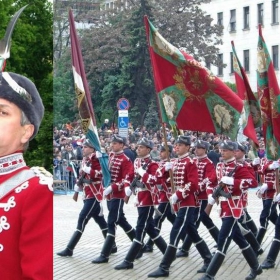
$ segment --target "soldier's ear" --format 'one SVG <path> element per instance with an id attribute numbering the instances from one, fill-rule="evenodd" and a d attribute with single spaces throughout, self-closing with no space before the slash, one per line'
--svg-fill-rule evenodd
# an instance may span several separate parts
<path id="1" fill-rule="evenodd" d="M 21 139 L 21 143 L 24 144 L 28 142 L 32 136 L 34 132 L 34 128 L 35 129 L 33 124 L 27 124 L 22 127 L 22 131 L 23 131 Z"/>

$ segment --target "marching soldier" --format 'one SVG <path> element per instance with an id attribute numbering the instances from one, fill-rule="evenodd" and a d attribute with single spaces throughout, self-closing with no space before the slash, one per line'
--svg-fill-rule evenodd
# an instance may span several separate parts
<path id="1" fill-rule="evenodd" d="M 53 278 L 53 194 L 52 190 L 53 182 L 52 176 L 42 168 L 36 167 L 29 168 L 26 164 L 23 155 L 27 149 L 30 141 L 37 135 L 44 113 L 44 107 L 40 96 L 34 84 L 24 76 L 9 72 L 0 72 L 0 79 L 0 191 L 0 275 L 0 279 L 35 279 L 40 280 Z"/>
<path id="2" fill-rule="evenodd" d="M 169 174 L 169 172 L 164 170 L 164 166 L 167 162 L 167 152 L 165 147 L 166 146 L 162 144 L 160 148 L 160 157 L 161 161 L 159 163 L 159 167 L 156 173 L 156 177 L 158 178 L 157 186 L 158 190 L 158 201 L 159 205 L 157 209 L 159 210 L 155 215 L 154 220 L 155 226 L 160 230 L 163 222 L 167 218 L 170 223 L 173 224 L 175 220 L 176 216 L 173 210 L 172 211 L 169 199 L 172 195 L 171 184 Z M 143 252 L 152 252 L 154 243 L 151 238 L 149 238 L 143 249 Z M 172 153 L 172 146 L 168 144 L 168 150 L 170 156 Z"/>
<path id="3" fill-rule="evenodd" d="M 116 226 L 119 225 L 125 232 L 131 241 L 132 241 L 135 236 L 135 231 L 126 219 L 125 214 L 123 210 L 125 193 L 125 188 L 129 186 L 133 177 L 134 172 L 132 163 L 128 157 L 124 154 L 123 150 L 126 139 L 120 136 L 115 134 L 112 138 L 111 144 L 112 152 L 110 155 L 109 163 L 109 167 L 111 174 L 111 185 L 105 188 L 104 193 L 107 199 L 107 204 L 109 212 L 107 221 L 108 225 L 108 232 L 99 257 L 93 260 L 92 263 L 97 264 L 104 263 L 108 263 L 110 254 L 111 253 L 115 243 L 116 230 Z"/>
<path id="4" fill-rule="evenodd" d="M 257 256 L 263 253 L 263 249 L 262 249 L 253 232 L 258 230 L 254 222 L 249 214 L 247 210 L 248 204 L 248 192 L 247 190 L 243 190 L 242 196 L 243 202 L 243 213 L 240 219 L 239 220 L 239 225 L 241 229 L 241 231 L 245 238 L 252 247 L 255 252 Z M 235 152 L 236 163 L 240 163 L 244 165 L 252 175 L 253 178 L 257 178 L 255 172 L 253 168 L 249 163 L 245 161 L 245 155 L 247 152 L 247 147 L 241 143 L 237 142 L 237 149 Z M 251 181 L 249 188 L 255 188 L 259 185 L 256 179 Z M 251 230 L 252 227 L 253 231 Z"/>
<path id="5" fill-rule="evenodd" d="M 101 203 L 103 196 L 102 180 L 102 176 L 101 167 L 94 148 L 87 138 L 83 145 L 83 159 L 80 170 L 80 177 L 78 181 L 75 185 L 75 192 L 83 191 L 83 207 L 79 215 L 77 227 L 70 240 L 66 248 L 62 251 L 56 254 L 63 257 L 68 257 L 73 255 L 73 251 L 80 239 L 90 218 L 93 218 L 100 228 L 105 239 L 106 238 L 107 230 L 107 224 L 105 220 L 104 216 L 101 210 Z"/>
<path id="6" fill-rule="evenodd" d="M 171 204 L 177 204 L 179 209 L 170 234 L 170 241 L 162 260 L 157 270 L 149 274 L 148 277 L 153 278 L 164 277 L 169 276 L 169 269 L 176 256 L 177 247 L 181 236 L 187 232 L 191 238 L 204 261 L 204 264 L 201 270 L 207 271 L 206 269 L 211 260 L 212 256 L 204 240 L 199 235 L 193 217 L 197 203 L 198 179 L 198 172 L 196 164 L 189 156 L 189 152 L 191 141 L 190 137 L 186 136 L 179 136 L 176 142 L 175 151 L 178 156 L 178 158 L 173 161 L 173 164 L 167 163 L 164 166 L 165 172 L 171 169 L 173 170 L 174 182 L 176 189 L 175 193 L 171 197 Z"/>
<path id="7" fill-rule="evenodd" d="M 156 187 L 156 177 L 155 175 L 159 165 L 151 159 L 150 154 L 153 146 L 152 142 L 145 138 L 141 138 L 137 144 L 137 154 L 138 156 L 134 162 L 134 169 L 138 180 L 136 184 L 136 188 L 135 192 L 136 196 L 136 203 L 138 214 L 136 229 L 136 236 L 123 262 L 119 265 L 115 266 L 115 270 L 132 269 L 133 267 L 133 263 L 141 249 L 143 245 L 143 240 L 146 232 L 152 240 L 164 255 L 167 244 L 161 236 L 158 229 L 156 229 L 153 219 L 154 207 L 153 195 Z M 132 192 L 128 186 L 126 192 L 127 196 L 130 196 Z"/>
<path id="8" fill-rule="evenodd" d="M 199 189 L 198 191 L 199 207 L 196 208 L 196 225 L 198 229 L 201 221 L 204 224 L 215 241 L 218 242 L 218 238 L 219 230 L 215 225 L 210 217 L 205 213 L 204 209 L 206 208 L 208 201 L 207 193 L 206 192 L 206 188 L 212 188 L 217 185 L 217 179 L 214 165 L 207 155 L 207 152 L 209 148 L 209 143 L 205 141 L 199 140 L 195 143 L 195 151 L 196 157 L 194 160 L 197 165 L 198 169 Z M 192 241 L 189 235 L 187 235 L 181 248 L 177 253 L 175 257 L 187 257 L 189 254 L 189 250 L 192 244 Z"/>
<path id="9" fill-rule="evenodd" d="M 220 145 L 221 153 L 223 161 L 217 164 L 216 171 L 218 181 L 222 184 L 223 190 L 226 194 L 230 194 L 229 198 L 224 196 L 218 198 L 220 202 L 220 216 L 222 219 L 222 225 L 219 233 L 217 250 L 208 267 L 205 275 L 199 280 L 213 279 L 224 261 L 229 242 L 232 238 L 242 251 L 242 253 L 251 269 L 251 274 L 245 279 L 248 280 L 256 279 L 257 275 L 262 274 L 262 269 L 252 248 L 248 243 L 242 234 L 238 224 L 238 220 L 241 216 L 243 211 L 243 191 L 250 187 L 251 182 L 254 178 L 247 168 L 241 164 L 236 162 L 234 155 L 237 148 L 237 143 L 225 139 Z M 208 204 L 215 205 L 215 199 L 210 194 L 208 197 Z"/>
<path id="10" fill-rule="evenodd" d="M 263 204 L 263 208 L 261 212 L 259 222 L 260 220 L 260 227 L 257 235 L 257 239 L 260 245 L 261 244 L 265 235 L 269 221 L 270 221 L 275 225 L 278 217 L 276 207 L 276 203 L 273 202 L 273 199 L 276 192 L 276 173 L 279 167 L 279 162 L 270 160 L 265 157 L 261 159 L 258 158 L 254 159 L 252 163 L 257 169 L 258 174 L 259 174 L 263 181 L 261 186 L 257 193 L 258 197 L 262 199 Z"/>
<path id="11" fill-rule="evenodd" d="M 262 268 L 265 269 L 267 269 L 274 268 L 277 256 L 278 256 L 280 249 L 280 214 L 279 212 L 278 217 L 275 227 L 275 235 L 271 245 L 270 249 L 266 258 L 262 264 Z M 280 204 L 280 194 L 279 192 L 275 198 L 275 204 L 276 202 L 279 206 Z"/>

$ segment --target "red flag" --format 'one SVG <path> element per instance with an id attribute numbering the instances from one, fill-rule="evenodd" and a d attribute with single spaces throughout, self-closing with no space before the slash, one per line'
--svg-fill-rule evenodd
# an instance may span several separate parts
<path id="1" fill-rule="evenodd" d="M 173 46 L 161 36 L 146 16 L 145 22 L 151 60 L 153 68 L 155 86 L 159 99 L 161 115 L 164 122 L 168 122 L 172 126 L 176 126 L 180 129 L 198 131 L 210 132 L 228 135 L 231 139 L 235 139 L 239 130 L 238 121 L 243 108 L 243 102 L 237 95 L 218 78 L 189 55 Z"/>
<path id="2" fill-rule="evenodd" d="M 250 86 L 247 76 L 244 69 L 241 64 L 237 56 L 234 45 L 234 43 L 232 40 L 233 60 L 233 65 L 236 83 L 238 96 L 243 100 L 244 104 L 243 112 L 242 112 L 240 120 L 240 125 L 243 129 L 243 134 L 252 140 L 258 147 L 258 141 L 255 128 L 262 126 L 261 125 L 261 114 L 259 106 L 257 97 L 253 93 Z"/>
<path id="3" fill-rule="evenodd" d="M 278 160 L 280 157 L 280 94 L 279 87 L 275 73 L 274 67 L 269 54 L 266 44 L 262 35 L 262 28 L 259 24 L 258 56 L 257 58 L 258 62 L 257 78 L 258 86 L 258 93 L 261 110 L 263 129 L 264 136 L 266 147 L 266 155 L 268 159 L 274 160 Z"/>

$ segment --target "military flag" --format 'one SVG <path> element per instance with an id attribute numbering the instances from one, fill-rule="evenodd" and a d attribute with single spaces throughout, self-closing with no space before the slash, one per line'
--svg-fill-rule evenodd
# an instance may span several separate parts
<path id="1" fill-rule="evenodd" d="M 82 130 L 94 147 L 96 151 L 101 152 L 101 146 L 98 134 L 91 97 L 85 73 L 81 50 L 75 27 L 74 17 L 71 9 L 69 9 L 69 13 L 70 33 L 71 44 L 72 66 L 75 86 L 76 96 L 77 97 L 79 114 L 81 119 Z M 103 183 L 106 188 L 111 183 L 111 179 L 108 164 L 108 155 L 104 152 L 99 160 L 102 169 L 103 179 Z"/>
<path id="2" fill-rule="evenodd" d="M 243 109 L 243 102 L 238 96 L 217 77 L 186 53 L 172 45 L 166 40 L 161 35 L 146 16 L 145 19 L 146 31 L 153 70 L 155 86 L 158 97 L 161 115 L 164 122 L 169 123 L 173 128 L 174 124 L 178 129 L 209 132 L 227 135 L 232 139 L 236 138 L 239 129 L 238 122 L 241 113 Z"/>
<path id="3" fill-rule="evenodd" d="M 258 141 L 255 128 L 261 127 L 261 114 L 257 96 L 255 96 L 251 88 L 246 74 L 244 69 L 241 64 L 237 56 L 234 44 L 232 40 L 233 60 L 233 66 L 238 95 L 243 101 L 244 106 L 239 123 L 243 130 L 243 134 L 252 140 L 255 144 L 255 146 L 258 146 Z"/>
<path id="4" fill-rule="evenodd" d="M 268 51 L 266 44 L 262 35 L 262 28 L 259 24 L 259 34 L 257 50 L 257 64 L 258 62 L 257 76 L 258 96 L 260 104 L 262 121 L 262 125 L 266 147 L 266 157 L 271 160 L 278 160 L 280 156 L 280 94 L 279 87 L 276 76 L 273 64 Z"/>

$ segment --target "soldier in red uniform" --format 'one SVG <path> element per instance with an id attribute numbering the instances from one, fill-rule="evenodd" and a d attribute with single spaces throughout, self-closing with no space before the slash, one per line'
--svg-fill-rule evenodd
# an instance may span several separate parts
<path id="1" fill-rule="evenodd" d="M 260 159 L 258 158 L 254 159 L 253 163 L 258 173 L 262 179 L 262 185 L 257 193 L 258 197 L 262 199 L 263 204 L 263 208 L 261 212 L 259 222 L 260 220 L 260 227 L 257 236 L 257 241 L 261 244 L 265 235 L 269 221 L 270 221 L 275 225 L 278 217 L 276 207 L 276 203 L 273 202 L 273 199 L 276 192 L 276 173 L 279 167 L 279 162 L 270 160 L 264 157 Z"/>
<path id="2" fill-rule="evenodd" d="M 208 201 L 208 197 L 206 192 L 206 188 L 212 188 L 217 185 L 217 179 L 214 165 L 207 155 L 207 152 L 210 146 L 208 142 L 199 140 L 195 144 L 195 151 L 196 157 L 194 160 L 197 165 L 198 169 L 199 189 L 198 191 L 199 207 L 196 208 L 196 212 L 195 216 L 197 217 L 196 225 L 198 229 L 201 221 L 205 225 L 211 235 L 217 244 L 219 231 L 215 225 L 210 217 L 205 213 L 204 209 L 206 208 Z M 177 253 L 175 257 L 187 257 L 189 254 L 189 250 L 193 242 L 192 241 L 189 235 L 187 235 L 181 248 Z M 200 272 L 205 272 L 204 270 Z"/>
<path id="3" fill-rule="evenodd" d="M 263 253 L 263 250 L 260 245 L 256 238 L 256 234 L 252 233 L 254 232 L 252 231 L 257 232 L 257 229 L 255 224 L 247 210 L 248 204 L 248 190 L 244 189 L 242 194 L 243 204 L 243 213 L 239 220 L 239 224 L 242 233 L 255 252 L 257 256 Z M 237 142 L 237 149 L 235 152 L 236 163 L 240 163 L 244 165 L 248 170 L 251 174 L 252 178 L 256 178 L 256 174 L 252 166 L 246 161 L 245 160 L 245 155 L 247 152 L 247 147 L 241 143 Z M 256 179 L 251 181 L 250 186 L 247 188 L 255 188 L 259 185 Z M 253 231 L 251 229 L 252 227 Z"/>
<path id="4" fill-rule="evenodd" d="M 94 148 L 87 138 L 83 145 L 83 159 L 80 170 L 80 175 L 78 180 L 74 188 L 76 192 L 83 191 L 83 207 L 80 212 L 78 220 L 76 229 L 66 248 L 62 251 L 56 254 L 63 257 L 73 256 L 73 251 L 80 239 L 90 218 L 93 218 L 100 228 L 105 239 L 106 238 L 107 230 L 107 223 L 101 210 L 101 202 L 103 197 L 102 178 L 101 167 Z"/>
<path id="5" fill-rule="evenodd" d="M 0 278 L 5 280 L 24 279 L 49 280 L 53 279 L 53 195 L 52 191 L 53 181 L 51 174 L 38 167 L 29 168 L 24 161 L 23 153 L 27 148 L 29 143 L 37 134 L 44 112 L 44 106 L 35 85 L 25 77 L 11 72 L 0 72 L 0 79 L 0 191 Z"/>
<path id="6" fill-rule="evenodd" d="M 169 275 L 169 267 L 176 257 L 177 246 L 182 235 L 186 233 L 190 236 L 200 254 L 204 260 L 203 270 L 205 271 L 211 260 L 212 256 L 204 240 L 199 235 L 195 223 L 194 216 L 195 208 L 197 207 L 198 177 L 198 172 L 196 164 L 189 156 L 189 151 L 191 140 L 189 136 L 179 136 L 176 142 L 176 146 L 175 151 L 178 156 L 178 158 L 174 160 L 173 164 L 167 163 L 164 165 L 165 172 L 172 168 L 173 172 L 174 183 L 176 191 L 171 197 L 171 204 L 177 204 L 179 209 L 170 234 L 170 241 L 162 260 L 157 270 L 147 276 L 152 278 L 165 277 Z"/>
<path id="7" fill-rule="evenodd" d="M 155 226 L 160 230 L 163 222 L 166 218 L 172 224 L 174 223 L 176 216 L 174 212 L 171 208 L 169 199 L 172 194 L 169 172 L 164 170 L 164 166 L 168 159 L 166 150 L 165 145 L 161 145 L 160 152 L 160 157 L 161 161 L 159 163 L 159 167 L 156 173 L 157 180 L 157 196 L 159 205 L 157 209 L 159 211 L 155 213 L 154 220 Z M 149 238 L 143 249 L 143 252 L 152 252 L 154 243 L 151 238 Z M 172 146 L 168 144 L 168 150 L 170 156 L 172 153 Z"/>
<path id="8" fill-rule="evenodd" d="M 123 262 L 115 267 L 116 270 L 129 269 L 133 269 L 133 263 L 141 249 L 143 245 L 143 240 L 146 232 L 152 240 L 164 255 L 167 244 L 161 236 L 158 229 L 156 228 L 153 220 L 154 208 L 153 193 L 155 192 L 156 184 L 156 177 L 155 175 L 159 165 L 151 159 L 150 154 L 154 143 L 145 138 L 141 138 L 137 144 L 137 157 L 134 162 L 134 169 L 138 180 L 136 186 L 135 195 L 136 193 L 136 204 L 138 212 L 138 218 L 136 228 L 136 236 Z M 131 196 L 131 191 L 128 186 L 126 189 L 126 195 Z"/>
<path id="9" fill-rule="evenodd" d="M 127 221 L 123 210 L 125 193 L 125 188 L 129 187 L 134 174 L 133 165 L 129 158 L 124 154 L 123 150 L 126 139 L 118 135 L 114 135 L 111 142 L 112 152 L 110 155 L 109 163 L 109 167 L 111 174 L 111 185 L 104 189 L 104 194 L 107 199 L 107 204 L 109 212 L 107 221 L 108 225 L 108 231 L 100 256 L 91 262 L 97 264 L 103 263 L 107 263 L 109 260 L 109 256 L 115 243 L 116 227 L 118 225 L 123 229 L 131 241 L 132 241 L 135 236 L 135 231 L 133 227 Z"/>
<path id="10" fill-rule="evenodd" d="M 218 182 L 223 185 L 223 189 L 225 192 L 230 194 L 230 198 L 219 196 L 220 206 L 220 216 L 222 219 L 222 225 L 219 233 L 217 250 L 208 267 L 205 275 L 200 280 L 214 279 L 215 276 L 222 264 L 225 258 L 226 253 L 230 240 L 232 240 L 239 246 L 242 251 L 242 253 L 251 269 L 251 273 L 246 278 L 246 280 L 256 279 L 257 275 L 262 274 L 262 269 L 252 248 L 242 234 L 238 224 L 238 220 L 241 216 L 243 212 L 243 193 L 250 186 L 252 181 L 256 180 L 243 164 L 237 163 L 234 156 L 237 149 L 237 144 L 238 143 L 226 140 L 220 144 L 220 148 L 223 161 L 217 164 L 216 171 Z M 208 200 L 209 204 L 214 205 L 216 200 L 209 193 Z M 207 188 L 207 192 L 211 190 Z"/>

